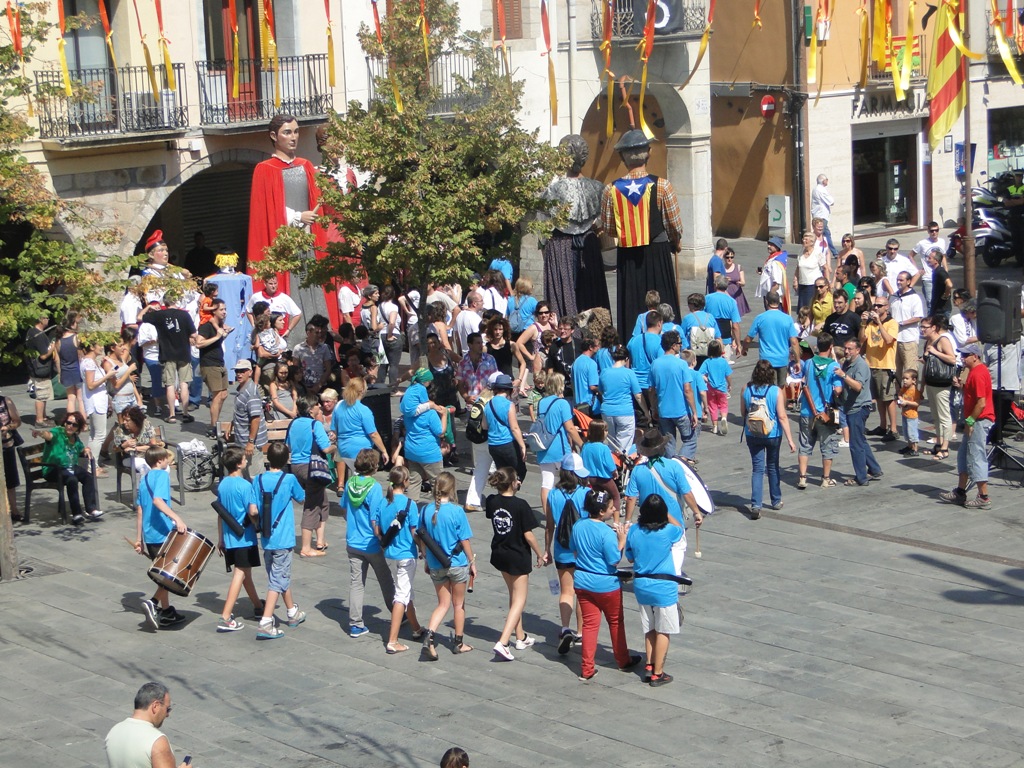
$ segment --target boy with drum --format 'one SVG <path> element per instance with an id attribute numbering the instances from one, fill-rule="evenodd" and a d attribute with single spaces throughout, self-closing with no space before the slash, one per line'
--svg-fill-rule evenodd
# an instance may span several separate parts
<path id="1" fill-rule="evenodd" d="M 262 616 L 262 604 L 252 578 L 252 568 L 260 566 L 259 550 L 256 538 L 257 500 L 254 496 L 252 484 L 242 476 L 247 463 L 244 450 L 241 446 L 231 445 L 226 448 L 223 455 L 223 464 L 229 475 L 221 480 L 217 490 L 218 501 L 242 529 L 242 534 L 238 536 L 226 520 L 218 519 L 218 551 L 222 554 L 229 569 L 233 566 L 234 571 L 217 632 L 233 632 L 241 629 L 245 626 L 235 619 L 232 612 L 243 585 L 255 609 L 255 616 Z"/>
<path id="2" fill-rule="evenodd" d="M 282 472 L 290 458 L 290 451 L 286 443 L 276 442 L 270 444 L 267 453 L 268 471 L 256 477 L 252 483 L 253 495 L 258 505 L 262 503 L 264 492 L 272 494 L 270 509 L 270 535 L 261 537 L 269 585 L 262 616 L 257 633 L 257 639 L 276 639 L 284 636 L 284 632 L 276 625 L 274 614 L 278 596 L 282 597 L 287 610 L 287 626 L 295 628 L 305 621 L 306 614 L 294 603 L 290 587 L 293 552 L 295 545 L 295 534 L 293 502 L 305 502 L 305 492 L 294 475 Z"/>
<path id="3" fill-rule="evenodd" d="M 140 479 L 136 503 L 137 519 L 137 538 L 134 546 L 136 551 L 154 559 L 170 533 L 176 529 L 179 534 L 184 534 L 188 529 L 182 518 L 173 512 L 170 506 L 171 501 L 170 476 L 167 470 L 172 454 L 163 447 L 151 447 L 146 450 L 145 459 L 150 471 Z M 179 624 L 186 619 L 169 604 L 169 594 L 165 587 L 159 586 L 152 598 L 143 600 L 142 607 L 152 628 L 159 629 Z"/>

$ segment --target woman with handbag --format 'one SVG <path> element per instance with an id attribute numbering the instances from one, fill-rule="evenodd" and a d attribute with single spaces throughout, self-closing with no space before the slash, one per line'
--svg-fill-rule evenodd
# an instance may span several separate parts
<path id="1" fill-rule="evenodd" d="M 324 537 L 329 511 L 329 503 L 326 498 L 326 488 L 331 482 L 330 474 L 325 455 L 336 450 L 319 418 L 320 403 L 313 395 L 301 395 L 296 402 L 297 417 L 290 424 L 286 434 L 285 441 L 291 452 L 291 469 L 305 492 L 301 522 L 301 540 L 300 557 L 318 557 L 324 555 L 328 547 Z M 316 531 L 316 545 L 312 546 L 312 534 Z"/>
<path id="2" fill-rule="evenodd" d="M 953 434 L 953 426 L 950 407 L 950 388 L 956 372 L 957 356 L 953 336 L 949 329 L 949 321 L 945 315 L 937 314 L 922 320 L 920 324 L 920 331 L 926 342 L 923 354 L 923 376 L 926 392 L 933 415 L 936 434 L 936 443 L 932 450 L 933 457 L 938 461 L 949 457 L 949 441 Z"/>

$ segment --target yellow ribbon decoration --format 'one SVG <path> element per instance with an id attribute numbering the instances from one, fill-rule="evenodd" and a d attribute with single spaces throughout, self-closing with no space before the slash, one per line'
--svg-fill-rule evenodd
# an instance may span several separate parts
<path id="1" fill-rule="evenodd" d="M 558 122 L 557 93 L 556 74 L 552 54 L 548 9 L 546 0 L 541 0 L 541 26 L 546 50 L 544 54 L 547 58 L 547 62 L 549 89 L 549 106 L 551 113 L 551 126 L 557 126 Z"/>
<path id="2" fill-rule="evenodd" d="M 684 83 L 676 89 L 682 91 L 689 83 L 695 75 L 707 50 L 709 43 L 709 37 L 711 29 L 711 25 L 709 22 L 705 27 L 700 43 L 698 53 L 694 65 Z"/>
<path id="3" fill-rule="evenodd" d="M 329 86 L 334 88 L 336 84 L 335 69 L 335 53 L 332 29 L 329 23 L 327 29 L 327 50 L 328 62 Z"/>
<path id="4" fill-rule="evenodd" d="M 239 99 L 239 37 L 237 27 L 233 34 L 233 53 L 232 66 L 233 70 L 232 79 L 232 98 Z"/>
<path id="5" fill-rule="evenodd" d="M 65 50 L 65 40 L 61 37 L 58 42 L 58 48 L 59 58 L 65 92 L 68 97 L 72 97 L 72 88 Z"/>
<path id="6" fill-rule="evenodd" d="M 176 91 L 176 86 L 173 66 L 169 51 L 167 38 L 161 37 L 160 42 L 165 68 L 168 87 L 172 91 Z"/>
<path id="7" fill-rule="evenodd" d="M 807 65 L 807 84 L 813 84 L 817 82 L 817 70 L 818 38 L 817 29 L 821 16 L 820 5 L 816 13 L 814 24 L 811 34 L 810 46 Z"/>
<path id="8" fill-rule="evenodd" d="M 866 4 L 862 4 L 856 12 L 860 17 L 860 32 L 861 46 L 860 69 L 859 88 L 865 88 L 867 83 L 868 73 L 869 56 L 871 47 L 868 14 Z"/>
<path id="9" fill-rule="evenodd" d="M 604 57 L 604 70 L 603 75 L 608 78 L 607 96 L 606 137 L 612 138 L 614 131 L 614 95 L 615 75 L 610 71 L 611 55 L 612 21 L 611 16 L 611 5 L 614 0 L 603 0 L 602 20 L 603 38 L 600 49 Z"/>
<path id="10" fill-rule="evenodd" d="M 760 31 L 763 27 L 762 20 L 760 14 L 760 9 L 762 0 L 755 0 L 754 13 L 754 18 L 752 28 L 756 27 Z"/>
<path id="11" fill-rule="evenodd" d="M 889 70 L 892 77 L 895 94 L 897 101 L 905 101 L 906 94 L 902 84 L 899 71 L 896 60 L 896 52 L 890 37 L 889 46 L 889 57 L 890 61 Z M 906 57 L 906 49 L 904 46 L 904 54 Z"/>
<path id="12" fill-rule="evenodd" d="M 639 127 L 648 139 L 654 139 L 654 133 L 646 122 L 644 110 L 649 58 L 653 48 L 656 14 L 656 0 L 648 0 L 644 32 L 640 42 L 636 47 L 641 52 L 642 74 L 638 107 L 639 119 Z"/>
<path id="13" fill-rule="evenodd" d="M 948 25 L 948 33 L 954 45 L 961 54 L 973 60 L 981 60 L 982 54 L 971 51 L 967 48 L 963 40 L 957 21 L 957 3 L 955 2 L 944 2 L 944 11 L 947 17 Z"/>
<path id="14" fill-rule="evenodd" d="M 886 21 L 886 0 L 874 0 L 874 13 L 872 35 L 872 50 L 871 59 L 880 66 L 884 66 L 886 54 L 891 34 Z"/>
<path id="15" fill-rule="evenodd" d="M 430 62 L 429 45 L 429 38 L 430 30 L 426 15 L 425 0 L 420 0 L 421 9 L 421 13 L 418 19 L 417 24 L 422 34 L 425 58 L 425 64 L 429 75 Z"/>
<path id="16" fill-rule="evenodd" d="M 914 33 L 915 0 L 910 0 L 908 7 L 908 13 L 905 42 L 903 50 L 903 58 L 900 76 L 900 88 L 905 91 L 909 90 L 910 86 L 913 52 L 915 38 Z"/>
<path id="17" fill-rule="evenodd" d="M 154 99 L 158 105 L 160 102 L 160 95 L 159 88 L 156 77 L 149 48 L 143 37 L 142 43 L 147 71 Z"/>
<path id="18" fill-rule="evenodd" d="M 997 0 L 991 0 L 992 8 L 992 19 L 991 26 L 993 26 L 998 50 L 1001 58 L 1011 78 L 1016 85 L 1020 86 L 1024 83 L 1018 70 L 1007 40 L 1003 26 L 1003 19 L 999 12 Z"/>
<path id="19" fill-rule="evenodd" d="M 277 45 L 275 40 L 271 40 L 270 45 L 270 50 L 272 65 L 274 72 L 274 101 L 275 109 L 279 109 L 281 104 L 280 69 Z"/>

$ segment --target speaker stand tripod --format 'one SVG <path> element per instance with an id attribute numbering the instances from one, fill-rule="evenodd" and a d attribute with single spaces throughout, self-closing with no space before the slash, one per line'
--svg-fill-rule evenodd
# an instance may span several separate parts
<path id="1" fill-rule="evenodd" d="M 1004 438 L 1004 429 L 1006 420 L 1002 418 L 1002 399 L 1000 399 L 1000 407 L 996 413 L 999 424 L 998 440 L 989 444 L 987 448 L 987 456 L 990 467 L 997 466 L 1003 469 L 1016 469 L 1024 472 L 1024 453 L 1017 449 L 1006 444 Z M 1002 377 L 1002 360 L 1003 356 L 1002 345 L 997 345 L 997 383 L 996 392 L 1001 391 Z M 997 463 L 998 458 L 1013 465 L 1013 467 Z"/>

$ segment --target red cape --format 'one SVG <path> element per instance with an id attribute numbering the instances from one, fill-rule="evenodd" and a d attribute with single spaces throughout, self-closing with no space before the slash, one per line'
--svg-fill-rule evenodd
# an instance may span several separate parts
<path id="1" fill-rule="evenodd" d="M 309 193 L 308 210 L 314 210 L 320 198 L 314 166 L 305 158 L 297 158 L 291 165 L 275 157 L 257 164 L 254 172 L 251 189 L 247 262 L 247 272 L 252 275 L 256 264 L 264 259 L 263 250 L 273 242 L 278 229 L 285 224 L 285 200 L 282 171 L 293 165 L 301 166 L 306 173 Z M 325 299 L 331 326 L 337 328 L 340 320 L 336 291 L 332 285 L 324 286 Z M 326 233 L 317 223 L 311 229 L 315 238 L 316 258 L 321 259 L 325 257 Z M 278 273 L 279 291 L 290 295 L 290 273 Z M 263 290 L 263 282 L 253 278 L 253 292 Z"/>

